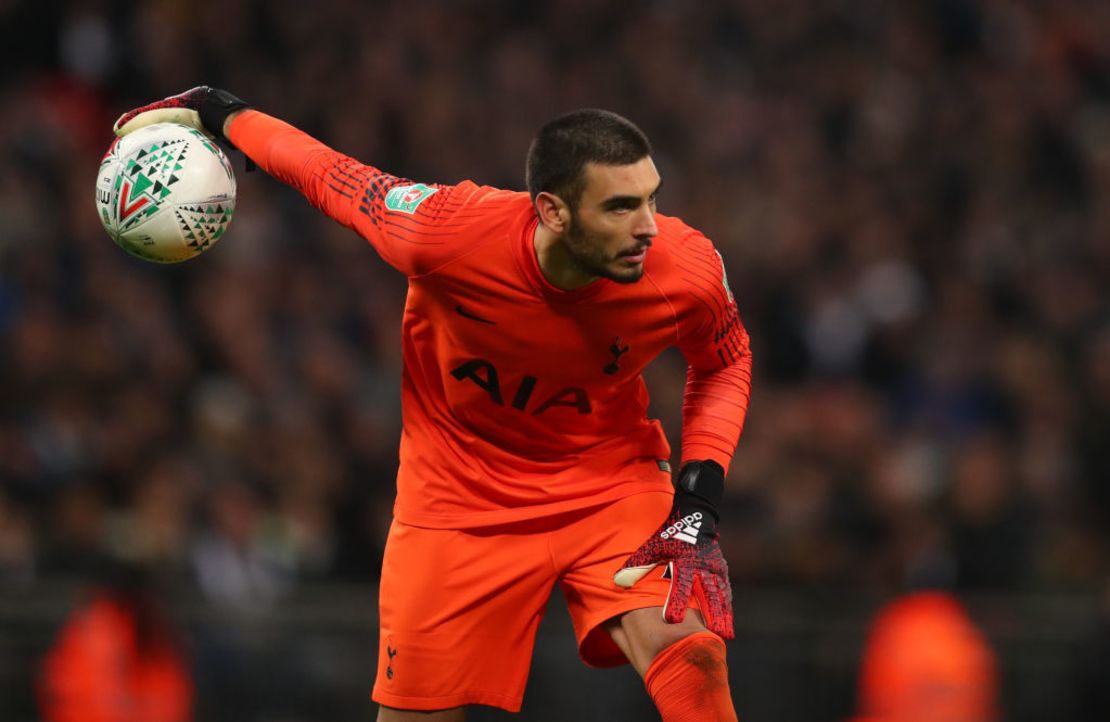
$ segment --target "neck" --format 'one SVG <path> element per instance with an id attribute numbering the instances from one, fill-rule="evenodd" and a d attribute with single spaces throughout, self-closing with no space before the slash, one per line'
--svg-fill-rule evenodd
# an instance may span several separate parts
<path id="1" fill-rule="evenodd" d="M 539 267 L 547 281 L 557 288 L 569 291 L 578 289 L 594 281 L 597 277 L 586 273 L 580 269 L 565 243 L 564 237 L 553 232 L 541 222 L 536 227 L 533 243 Z"/>

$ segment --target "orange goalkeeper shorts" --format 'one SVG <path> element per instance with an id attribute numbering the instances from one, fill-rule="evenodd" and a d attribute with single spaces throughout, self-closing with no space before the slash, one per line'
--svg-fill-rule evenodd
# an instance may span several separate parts
<path id="1" fill-rule="evenodd" d="M 628 662 L 601 625 L 609 619 L 635 609 L 664 605 L 671 584 L 659 566 L 630 589 L 618 588 L 612 577 L 627 558 L 656 530 L 670 512 L 672 496 L 664 492 L 645 492 L 596 507 L 550 517 L 476 529 L 449 530 L 420 528 L 393 521 L 384 553 L 380 598 L 380 650 L 373 700 L 389 707 L 410 710 L 436 710 L 471 704 L 489 705 L 515 712 L 520 710 L 537 629 L 556 581 L 568 603 L 582 661 L 593 667 L 612 667 Z"/>

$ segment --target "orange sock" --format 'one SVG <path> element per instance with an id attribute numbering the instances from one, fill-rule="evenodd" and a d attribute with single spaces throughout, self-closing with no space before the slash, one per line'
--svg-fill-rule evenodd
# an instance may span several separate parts
<path id="1" fill-rule="evenodd" d="M 665 722 L 737 722 L 737 717 L 729 691 L 724 642 L 717 636 L 709 632 L 701 632 L 689 636 L 671 645 L 658 654 L 647 669 L 644 679 L 648 691 Z"/>

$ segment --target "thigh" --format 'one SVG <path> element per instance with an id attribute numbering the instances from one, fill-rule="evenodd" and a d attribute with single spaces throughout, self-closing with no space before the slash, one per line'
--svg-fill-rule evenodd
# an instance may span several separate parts
<path id="1" fill-rule="evenodd" d="M 665 621 L 662 607 L 649 607 L 626 612 L 604 623 L 604 628 L 616 645 L 643 678 L 651 663 L 659 653 L 676 642 L 692 634 L 708 631 L 698 609 L 690 609 L 682 622 L 672 624 Z"/>
<path id="2" fill-rule="evenodd" d="M 556 576 L 544 536 L 518 531 L 441 530 L 412 527 L 395 521 L 391 527 L 384 556 L 380 596 L 380 650 L 373 699 L 384 706 L 402 710 L 441 710 L 468 704 L 484 704 L 518 712 L 528 672 L 536 631 Z"/>
<path id="3" fill-rule="evenodd" d="M 597 667 L 610 667 L 627 663 L 629 659 L 614 642 L 605 626 L 606 622 L 632 610 L 663 607 L 670 589 L 670 579 L 664 576 L 665 566 L 654 568 L 630 589 L 621 588 L 613 582 L 613 576 L 627 558 L 654 533 L 669 514 L 673 497 L 665 492 L 646 492 L 625 498 L 598 508 L 589 516 L 560 531 L 557 540 L 557 558 L 566 565 L 559 581 L 575 628 L 580 655 L 586 664 Z"/>

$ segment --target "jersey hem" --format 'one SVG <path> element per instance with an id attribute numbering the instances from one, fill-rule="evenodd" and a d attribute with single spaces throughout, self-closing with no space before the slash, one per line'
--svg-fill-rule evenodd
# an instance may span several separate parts
<path id="1" fill-rule="evenodd" d="M 436 529 L 463 529 L 490 526 L 542 518 L 602 505 L 640 493 L 662 491 L 673 494 L 673 488 L 669 476 L 656 480 L 645 480 L 623 484 L 593 496 L 576 498 L 548 504 L 455 514 L 431 514 L 410 510 L 395 502 L 394 519 L 409 526 Z"/>

